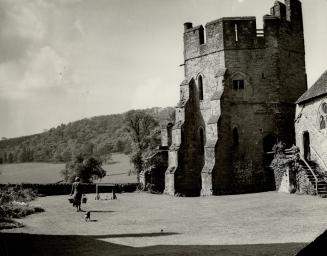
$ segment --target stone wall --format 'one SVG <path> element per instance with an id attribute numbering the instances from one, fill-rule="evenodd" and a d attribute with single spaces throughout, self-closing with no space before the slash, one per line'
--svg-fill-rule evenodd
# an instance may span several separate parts
<path id="1" fill-rule="evenodd" d="M 264 16 L 264 31 L 258 36 L 255 17 L 245 17 L 223 18 L 210 22 L 203 26 L 194 27 L 191 23 L 184 23 L 184 58 L 185 80 L 181 87 L 181 99 L 176 110 L 176 120 L 178 124 L 173 133 L 173 142 L 169 155 L 169 166 L 166 173 L 166 192 L 171 194 L 178 193 L 193 195 L 202 195 L 221 194 L 265 190 L 270 187 L 272 173 L 265 169 L 264 142 L 267 137 L 283 140 L 290 147 L 294 142 L 293 122 L 295 115 L 295 100 L 306 90 L 306 83 L 301 3 L 297 0 L 286 0 L 284 4 L 276 2 L 269 15 Z M 235 90 L 233 80 L 244 81 L 244 89 Z M 204 142 L 200 140 L 199 132 L 202 128 L 204 132 Z M 203 100 L 201 96 L 201 79 L 203 87 Z"/>
<path id="2" fill-rule="evenodd" d="M 302 155 L 304 155 L 304 147 L 303 140 L 304 132 L 308 132 L 310 141 L 310 158 L 318 164 L 321 170 L 327 172 L 327 129 L 320 129 L 320 122 L 321 107 L 323 103 L 327 103 L 327 96 L 323 96 L 297 105 L 296 112 L 295 128 L 296 132 L 296 144 L 300 149 Z"/>

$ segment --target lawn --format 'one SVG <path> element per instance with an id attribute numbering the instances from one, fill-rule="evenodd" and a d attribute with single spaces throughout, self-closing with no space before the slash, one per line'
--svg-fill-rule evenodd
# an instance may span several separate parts
<path id="1" fill-rule="evenodd" d="M 57 163 L 36 163 L 31 163 L 5 164 L 0 165 L 0 183 L 6 184 L 9 183 L 54 183 L 63 179 L 60 176 L 60 172 L 64 167 L 63 163 L 55 164 Z M 128 172 L 131 168 L 128 156 L 123 154 L 113 154 L 111 162 L 108 164 L 106 164 L 102 167 L 107 171 L 107 176 L 101 182 L 120 183 L 136 182 L 136 175 L 128 176 Z"/>
<path id="2" fill-rule="evenodd" d="M 15 233 L 2 235 L 8 249 L 14 252 L 20 249 L 13 246 L 16 241 L 27 245 L 24 250 L 30 250 L 30 255 L 40 255 L 46 251 L 48 255 L 203 255 L 293 255 L 325 230 L 327 226 L 327 200 L 316 197 L 285 194 L 274 192 L 252 194 L 190 198 L 182 198 L 142 193 L 132 193 L 118 194 L 118 200 L 94 200 L 94 195 L 88 195 L 90 201 L 82 208 L 91 212 L 91 222 L 84 222 L 84 212 L 75 212 L 67 200 L 67 196 L 56 196 L 39 198 L 32 204 L 43 207 L 47 212 L 30 216 L 22 220 L 26 227 L 10 231 Z"/>

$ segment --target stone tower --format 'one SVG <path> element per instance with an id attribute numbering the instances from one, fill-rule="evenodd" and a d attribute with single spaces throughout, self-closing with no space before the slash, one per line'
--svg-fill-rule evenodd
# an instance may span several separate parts
<path id="1" fill-rule="evenodd" d="M 273 176 L 265 166 L 269 165 L 269 153 L 276 141 L 281 141 L 290 146 L 294 143 L 294 128 L 295 102 L 307 88 L 306 81 L 304 41 L 301 2 L 297 0 L 285 0 L 285 4 L 276 1 L 269 14 L 263 17 L 263 30 L 257 30 L 255 17 L 241 17 L 223 18 L 212 21 L 203 26 L 193 27 L 192 23 L 184 23 L 184 63 L 185 79 L 180 85 L 180 100 L 176 108 L 176 124 L 165 132 L 171 138 L 168 168 L 165 174 L 165 193 L 173 195 L 179 193 L 188 196 L 251 192 L 273 189 Z"/>

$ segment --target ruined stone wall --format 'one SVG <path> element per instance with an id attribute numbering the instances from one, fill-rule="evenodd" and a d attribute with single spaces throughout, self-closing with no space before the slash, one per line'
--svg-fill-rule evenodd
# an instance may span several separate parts
<path id="1" fill-rule="evenodd" d="M 320 129 L 320 123 L 319 116 L 322 114 L 321 109 L 322 103 L 327 103 L 327 96 L 313 99 L 300 105 L 297 105 L 296 112 L 295 126 L 296 136 L 296 144 L 299 148 L 302 155 L 304 154 L 303 135 L 305 131 L 309 132 L 311 150 L 310 152 L 311 160 L 315 161 L 319 166 L 321 170 L 327 171 L 327 129 Z"/>

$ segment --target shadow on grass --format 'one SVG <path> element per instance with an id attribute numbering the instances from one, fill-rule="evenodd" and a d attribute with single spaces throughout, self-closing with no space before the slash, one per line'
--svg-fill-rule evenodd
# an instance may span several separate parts
<path id="1" fill-rule="evenodd" d="M 114 255 L 217 255 L 221 256 L 254 255 L 271 255 L 282 256 L 294 255 L 307 245 L 302 243 L 268 244 L 242 245 L 218 245 L 214 246 L 210 245 L 192 245 L 188 246 L 170 245 L 160 245 L 144 247 L 132 247 L 108 242 L 99 240 L 100 239 L 126 237 L 151 237 L 177 235 L 179 233 L 169 233 L 161 232 L 159 233 L 118 234 L 112 235 L 86 236 L 74 235 L 40 235 L 20 233 L 0 233 L 0 255 L 4 256 L 21 255 L 27 256 L 31 255 L 36 256 L 47 255 L 91 256 Z"/>
<path id="2" fill-rule="evenodd" d="M 114 161 L 109 161 L 105 164 L 111 165 L 116 164 L 121 162 L 122 161 L 118 161 L 112 160 Z"/>
<path id="3" fill-rule="evenodd" d="M 92 213 L 111 213 L 116 211 L 104 210 L 88 210 Z"/>
<path id="4" fill-rule="evenodd" d="M 311 243 L 299 252 L 296 256 L 312 256 L 310 255 L 319 256 L 323 256 L 327 255 L 327 230 L 319 236 Z"/>

